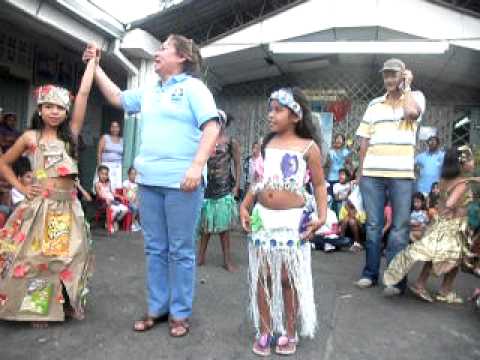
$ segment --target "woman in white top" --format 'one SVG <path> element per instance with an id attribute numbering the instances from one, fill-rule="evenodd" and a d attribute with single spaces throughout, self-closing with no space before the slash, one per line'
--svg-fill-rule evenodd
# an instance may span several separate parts
<path id="1" fill-rule="evenodd" d="M 97 157 L 97 165 L 103 165 L 107 166 L 109 170 L 109 174 L 112 190 L 115 190 L 122 187 L 122 172 L 123 150 L 123 140 L 120 134 L 120 125 L 119 121 L 113 120 L 110 125 L 109 133 L 102 136 L 99 142 Z"/>

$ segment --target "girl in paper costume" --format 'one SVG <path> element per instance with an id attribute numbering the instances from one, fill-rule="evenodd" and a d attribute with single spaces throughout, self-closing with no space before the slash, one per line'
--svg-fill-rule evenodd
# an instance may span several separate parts
<path id="1" fill-rule="evenodd" d="M 296 88 L 283 88 L 270 95 L 268 117 L 271 133 L 267 135 L 262 145 L 264 164 L 263 177 L 253 184 L 240 207 L 240 215 L 243 228 L 251 234 L 249 241 L 250 310 L 257 333 L 252 349 L 255 354 L 262 356 L 269 355 L 273 345 L 277 354 L 290 355 L 295 353 L 298 339 L 297 332 L 297 321 L 299 325 L 299 335 L 313 337 L 317 326 L 311 267 L 311 248 L 309 241 L 326 220 L 327 196 L 321 158 L 321 153 L 308 102 L 302 91 Z M 317 208 L 314 209 L 305 188 L 307 169 L 310 171 Z M 278 339 L 273 343 L 274 334 Z M 319 217 L 314 216 L 315 211 Z"/>
<path id="2" fill-rule="evenodd" d="M 472 182 L 478 182 L 480 179 L 467 177 L 467 174 L 474 170 L 474 161 L 471 149 L 465 145 L 458 148 L 452 148 L 446 153 L 442 169 L 441 179 L 439 184 L 440 194 L 437 214 L 421 239 L 413 243 L 396 255 L 392 260 L 384 273 L 384 282 L 385 286 L 391 286 L 399 282 L 410 270 L 416 261 L 424 262 L 423 268 L 414 285 L 410 286 L 410 290 L 421 299 L 430 302 L 437 301 L 451 303 L 463 303 L 463 299 L 453 291 L 453 285 L 461 261 L 469 258 L 474 254 L 470 254 L 471 230 L 467 225 L 468 216 L 468 206 L 473 199 L 470 187 Z M 441 287 L 434 298 L 427 290 L 426 284 L 432 272 L 436 276 L 444 275 Z"/>
<path id="3" fill-rule="evenodd" d="M 83 320 L 87 287 L 87 281 L 91 273 L 89 232 L 80 203 L 76 195 L 75 178 L 78 173 L 77 141 L 83 125 L 87 103 L 94 75 L 95 59 L 88 61 L 72 110 L 70 93 L 66 89 L 52 85 L 40 86 L 35 93 L 38 106 L 32 118 L 32 125 L 0 159 L 0 171 L 11 185 L 21 191 L 27 197 L 16 208 L 0 232 L 0 319 L 15 321 L 31 321 L 34 327 L 46 327 L 49 321 L 63 321 L 66 315 Z M 10 165 L 23 154 L 28 154 L 33 170 L 34 184 L 27 186 L 22 185 L 14 174 Z"/>

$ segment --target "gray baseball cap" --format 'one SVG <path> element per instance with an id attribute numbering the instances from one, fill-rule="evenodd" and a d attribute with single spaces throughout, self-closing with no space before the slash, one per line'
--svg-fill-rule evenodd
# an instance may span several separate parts
<path id="1" fill-rule="evenodd" d="M 404 62 L 399 59 L 393 58 L 392 58 L 385 61 L 382 68 L 380 72 L 388 71 L 392 71 L 403 72 L 404 71 L 406 67 L 404 63 Z"/>

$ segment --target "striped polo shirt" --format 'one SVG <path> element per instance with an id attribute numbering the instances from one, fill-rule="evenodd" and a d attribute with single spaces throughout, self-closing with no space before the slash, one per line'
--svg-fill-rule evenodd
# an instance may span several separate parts
<path id="1" fill-rule="evenodd" d="M 356 135 L 370 140 L 363 164 L 362 175 L 374 177 L 403 178 L 415 178 L 414 171 L 414 162 L 417 128 L 421 121 L 425 108 L 425 98 L 422 92 L 413 90 L 412 95 L 415 100 L 421 109 L 421 113 L 417 120 L 409 129 L 402 120 L 404 114 L 402 101 L 403 95 L 398 106 L 394 108 L 390 105 L 386 103 L 386 94 L 371 101 L 357 130 Z"/>

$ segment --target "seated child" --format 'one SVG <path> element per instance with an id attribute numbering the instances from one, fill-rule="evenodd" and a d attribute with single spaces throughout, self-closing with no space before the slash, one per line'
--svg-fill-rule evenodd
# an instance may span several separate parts
<path id="1" fill-rule="evenodd" d="M 334 200 L 334 204 L 333 209 L 338 216 L 340 210 L 345 203 L 351 191 L 351 184 L 349 181 L 349 173 L 347 169 L 343 168 L 339 170 L 339 182 L 334 184 L 332 189 Z"/>
<path id="2" fill-rule="evenodd" d="M 98 182 L 96 182 L 95 187 L 96 193 L 98 198 L 106 203 L 107 207 L 111 209 L 113 221 L 112 224 L 113 227 L 109 228 L 106 226 L 108 232 L 112 233 L 118 229 L 118 224 L 128 212 L 128 208 L 123 204 L 116 200 L 112 192 L 110 184 L 109 175 L 109 171 L 108 166 L 100 165 L 97 170 L 98 176 Z"/>
<path id="3" fill-rule="evenodd" d="M 340 236 L 339 226 L 337 217 L 334 211 L 330 209 L 327 209 L 327 215 L 325 224 L 321 228 L 317 230 L 314 237 L 312 241 L 312 246 L 317 250 L 322 250 L 325 252 L 332 252 L 336 250 L 339 250 L 344 247 L 350 247 L 352 243 L 350 238 Z"/>
<path id="4" fill-rule="evenodd" d="M 435 181 L 432 185 L 431 190 L 428 196 L 427 201 L 427 211 L 430 221 L 434 218 L 437 213 L 437 206 L 439 201 L 440 193 L 439 183 Z"/>
<path id="5" fill-rule="evenodd" d="M 140 231 L 141 229 L 138 219 L 139 219 L 139 213 L 138 194 L 137 196 L 138 190 L 138 185 L 136 182 L 136 171 L 134 167 L 130 167 L 128 171 L 128 178 L 123 183 L 123 191 L 124 195 L 128 200 L 128 208 L 132 214 L 133 220 L 131 231 Z"/>
<path id="6" fill-rule="evenodd" d="M 33 174 L 30 163 L 29 159 L 25 157 L 20 157 L 13 165 L 13 169 L 15 174 L 22 185 L 27 186 L 31 185 L 33 182 Z M 12 207 L 14 208 L 21 202 L 25 199 L 25 195 L 16 188 L 12 188 L 11 193 L 11 199 Z"/>
<path id="7" fill-rule="evenodd" d="M 340 230 L 340 234 L 343 238 L 349 235 L 353 237 L 353 244 L 350 249 L 351 251 L 356 252 L 363 250 L 363 245 L 365 237 L 363 228 L 366 221 L 366 215 L 364 211 L 358 211 L 354 204 L 349 200 L 347 200 L 345 205 L 341 208 L 339 214 Z"/>
<path id="8" fill-rule="evenodd" d="M 411 241 L 417 241 L 422 237 L 429 222 L 429 220 L 426 209 L 426 203 L 425 198 L 423 194 L 418 192 L 413 195 L 412 202 L 412 210 L 410 218 L 410 237 Z"/>

